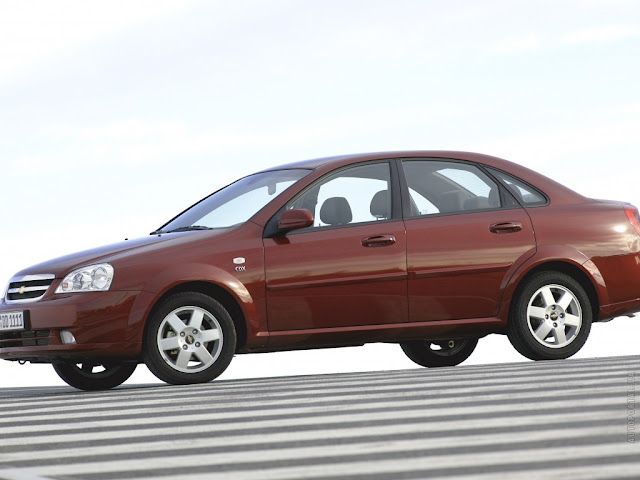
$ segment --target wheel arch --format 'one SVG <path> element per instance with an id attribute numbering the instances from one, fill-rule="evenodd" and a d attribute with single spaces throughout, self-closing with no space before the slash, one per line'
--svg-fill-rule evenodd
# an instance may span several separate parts
<path id="1" fill-rule="evenodd" d="M 247 324 L 244 312 L 235 297 L 227 290 L 221 286 L 207 281 L 187 281 L 173 286 L 157 297 L 145 318 L 144 330 L 146 331 L 149 320 L 155 313 L 164 300 L 177 293 L 190 292 L 200 293 L 208 296 L 219 302 L 228 312 L 235 326 L 237 339 L 236 351 L 245 345 L 247 341 Z"/>
<path id="2" fill-rule="evenodd" d="M 517 299 L 521 291 L 527 283 L 530 278 L 541 272 L 559 272 L 569 276 L 578 282 L 585 291 L 590 300 L 592 312 L 592 316 L 594 323 L 599 317 L 599 313 L 601 302 L 597 288 L 592 279 L 592 272 L 587 273 L 584 269 L 575 264 L 560 260 L 551 260 L 536 265 L 530 269 L 518 280 L 510 297 L 509 306 L 507 313 L 507 321 L 510 318 Z"/>

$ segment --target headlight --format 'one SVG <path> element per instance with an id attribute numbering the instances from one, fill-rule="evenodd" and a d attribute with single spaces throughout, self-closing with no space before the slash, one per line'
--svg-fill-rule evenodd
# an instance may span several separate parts
<path id="1" fill-rule="evenodd" d="M 105 263 L 103 264 L 91 265 L 76 270 L 68 274 L 62 281 L 55 291 L 56 294 L 61 293 L 86 292 L 95 291 L 105 291 L 109 290 L 114 274 L 114 268 L 109 264 Z"/>

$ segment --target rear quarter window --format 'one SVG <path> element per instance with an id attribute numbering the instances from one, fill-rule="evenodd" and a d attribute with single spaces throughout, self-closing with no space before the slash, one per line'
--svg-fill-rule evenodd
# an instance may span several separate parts
<path id="1" fill-rule="evenodd" d="M 503 183 L 503 184 L 521 205 L 528 207 L 548 205 L 548 198 L 540 191 L 523 181 L 504 172 L 491 168 L 487 169 Z"/>

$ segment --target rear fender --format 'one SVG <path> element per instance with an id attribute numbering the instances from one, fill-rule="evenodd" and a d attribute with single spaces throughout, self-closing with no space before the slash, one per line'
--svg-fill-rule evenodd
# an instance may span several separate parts
<path id="1" fill-rule="evenodd" d="M 503 298 L 498 317 L 506 324 L 509 314 L 509 307 L 516 293 L 518 287 L 529 273 L 536 269 L 544 267 L 545 264 L 562 263 L 572 266 L 582 271 L 589 280 L 594 288 L 598 298 L 599 305 L 607 305 L 609 302 L 609 298 L 606 285 L 603 277 L 596 265 L 585 255 L 576 249 L 566 245 L 546 245 L 544 246 L 539 246 L 536 253 L 530 258 L 526 260 L 508 280 L 504 290 L 505 293 Z"/>

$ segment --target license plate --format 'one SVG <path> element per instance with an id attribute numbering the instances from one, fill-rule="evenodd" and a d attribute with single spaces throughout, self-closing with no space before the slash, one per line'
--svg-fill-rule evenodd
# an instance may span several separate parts
<path id="1" fill-rule="evenodd" d="M 17 331 L 25 329 L 24 316 L 23 311 L 16 311 L 12 312 L 0 312 L 0 331 Z"/>

